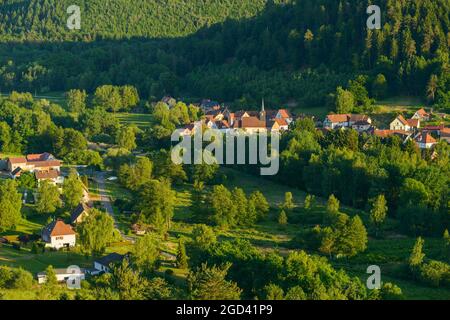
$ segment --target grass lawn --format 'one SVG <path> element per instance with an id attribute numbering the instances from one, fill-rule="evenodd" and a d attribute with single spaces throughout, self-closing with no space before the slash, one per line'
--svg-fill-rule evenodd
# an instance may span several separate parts
<path id="1" fill-rule="evenodd" d="M 53 103 L 58 104 L 62 106 L 65 106 L 66 101 L 65 94 L 64 92 L 55 92 L 39 93 L 35 94 L 34 92 L 31 92 L 35 100 L 45 99 L 48 100 Z M 10 95 L 10 93 L 0 93 L 1 98 L 2 97 L 6 97 Z"/>
<path id="2" fill-rule="evenodd" d="M 117 120 L 118 118 L 121 124 L 134 125 L 138 127 L 138 128 L 145 129 L 151 126 L 153 119 L 151 115 L 149 114 L 142 114 L 123 113 L 119 113 L 115 114 Z"/>

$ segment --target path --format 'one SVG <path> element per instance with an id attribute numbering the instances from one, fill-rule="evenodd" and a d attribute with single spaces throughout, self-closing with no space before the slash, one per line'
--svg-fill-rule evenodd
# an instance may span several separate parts
<path id="1" fill-rule="evenodd" d="M 104 209 L 114 220 L 116 229 L 119 230 L 120 234 L 121 234 L 122 238 L 133 243 L 135 242 L 135 239 L 131 237 L 125 235 L 120 229 L 111 203 L 111 199 L 108 193 L 106 186 L 105 177 L 105 173 L 103 172 L 96 172 L 95 175 L 95 179 L 98 184 L 98 191 L 100 196 L 100 200 Z"/>

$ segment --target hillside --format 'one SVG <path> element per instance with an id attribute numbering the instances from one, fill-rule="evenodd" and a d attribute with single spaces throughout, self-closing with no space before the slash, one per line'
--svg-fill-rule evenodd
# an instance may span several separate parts
<path id="1" fill-rule="evenodd" d="M 137 36 L 156 38 L 184 36 L 193 33 L 202 27 L 211 25 L 229 19 L 240 19 L 253 16 L 264 8 L 266 0 L 237 1 L 231 0 L 210 1 L 200 0 L 132 0 L 56 0 L 2 0 L 0 12 L 0 29 L 4 40 L 43 40 L 47 41 L 64 40 L 90 40 L 98 38 L 107 38 L 116 39 Z M 68 16 L 65 9 L 74 4 L 81 8 L 82 18 L 82 27 L 80 32 L 71 32 L 65 27 Z"/>
<path id="2" fill-rule="evenodd" d="M 384 75 L 387 83 L 387 96 L 403 93 L 424 98 L 431 80 L 433 85 L 433 101 L 442 107 L 448 106 L 450 99 L 449 87 L 450 5 L 448 1 L 416 0 L 401 1 L 385 0 L 379 1 L 383 14 L 383 30 L 371 31 L 366 29 L 366 10 L 368 1 L 306 0 L 281 4 L 263 0 L 179 1 L 108 1 L 86 0 L 78 2 L 82 9 L 82 31 L 67 31 L 65 8 L 70 1 L 32 0 L 28 1 L 5 1 L 0 10 L 0 29 L 4 44 L 0 46 L 0 86 L 4 92 L 15 88 L 34 91 L 64 91 L 71 88 L 83 88 L 91 92 L 100 84 L 135 84 L 144 97 L 168 94 L 177 96 L 210 97 L 243 105 L 254 104 L 264 96 L 269 103 L 284 103 L 292 99 L 305 107 L 329 105 L 329 94 L 335 92 L 337 86 L 345 86 L 350 78 L 362 73 L 368 77 L 367 86 L 370 91 L 378 75 Z M 26 40 L 41 40 L 37 44 Z"/>

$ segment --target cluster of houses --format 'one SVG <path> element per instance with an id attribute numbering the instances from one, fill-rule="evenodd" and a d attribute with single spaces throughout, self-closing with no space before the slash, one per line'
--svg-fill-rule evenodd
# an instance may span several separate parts
<path id="1" fill-rule="evenodd" d="M 7 169 L 9 176 L 13 179 L 19 178 L 23 172 L 30 172 L 34 174 L 38 183 L 45 180 L 56 185 L 60 185 L 63 183 L 64 179 L 61 174 L 61 166 L 62 162 L 49 153 L 44 153 L 40 154 L 31 154 L 24 157 L 11 157 L 7 159 Z"/>
<path id="2" fill-rule="evenodd" d="M 439 140 L 444 140 L 450 143 L 450 128 L 446 128 L 444 125 L 436 126 L 429 126 L 421 127 L 422 122 L 430 121 L 432 115 L 422 108 L 416 112 L 409 120 L 402 115 L 397 116 L 390 124 L 389 129 L 380 130 L 375 127 L 371 118 L 367 115 L 347 114 L 332 114 L 327 116 L 323 123 L 323 127 L 328 130 L 345 128 L 344 129 L 352 128 L 360 133 L 365 132 L 383 138 L 394 136 L 399 136 L 406 142 L 412 139 L 420 149 L 431 149 L 437 144 Z"/>
<path id="3" fill-rule="evenodd" d="M 271 110 L 266 110 L 265 105 L 263 100 L 260 111 L 248 111 L 244 110 L 236 112 L 232 112 L 226 107 L 224 107 L 210 100 L 206 100 L 200 105 L 202 110 L 205 115 L 203 120 L 188 125 L 183 128 L 182 135 L 193 135 L 199 127 L 204 126 L 207 128 L 218 130 L 223 133 L 237 133 L 256 134 L 264 132 L 282 132 L 288 130 L 290 125 L 294 120 L 291 114 L 287 109 Z"/>

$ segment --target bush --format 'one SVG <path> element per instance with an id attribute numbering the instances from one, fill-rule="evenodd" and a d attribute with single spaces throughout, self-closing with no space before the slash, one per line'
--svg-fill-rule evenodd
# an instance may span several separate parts
<path id="1" fill-rule="evenodd" d="M 450 265 L 443 262 L 432 260 L 431 262 L 425 263 L 421 266 L 419 271 L 420 279 L 429 285 L 436 287 L 443 286 L 450 286 Z"/>
<path id="2" fill-rule="evenodd" d="M 33 283 L 33 277 L 31 273 L 20 268 L 16 270 L 15 269 L 14 274 L 13 280 L 11 286 L 11 287 L 15 289 L 29 289 L 32 287 Z"/>

